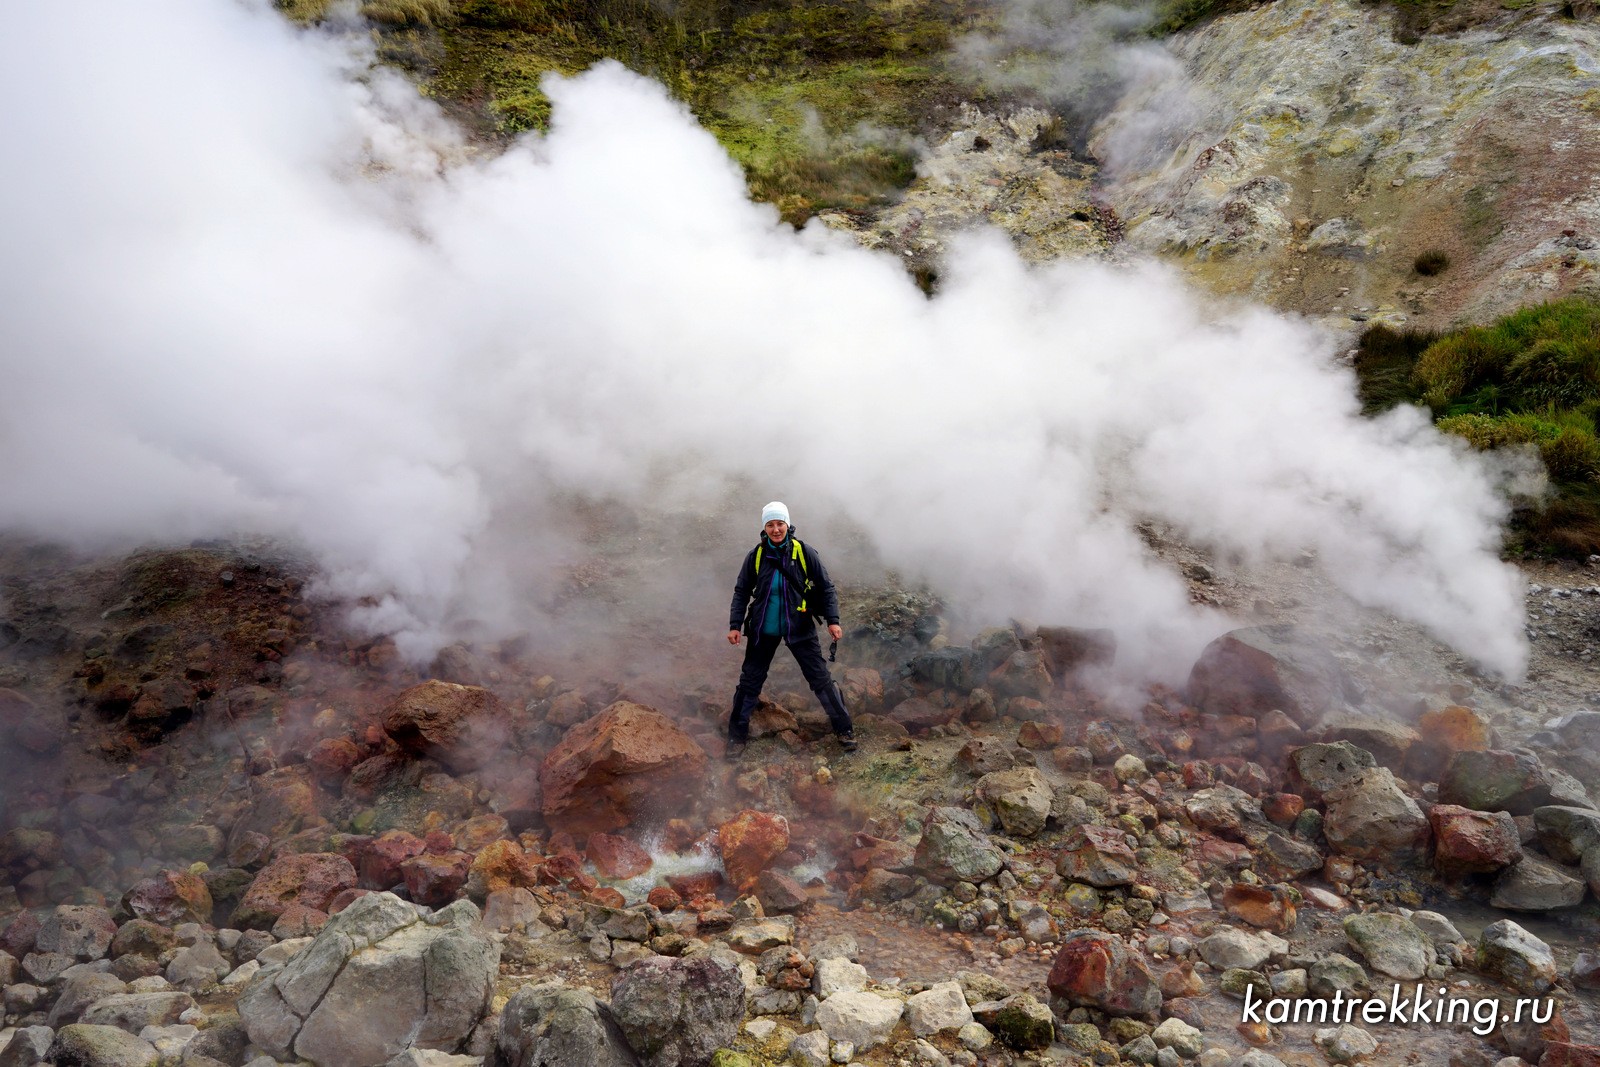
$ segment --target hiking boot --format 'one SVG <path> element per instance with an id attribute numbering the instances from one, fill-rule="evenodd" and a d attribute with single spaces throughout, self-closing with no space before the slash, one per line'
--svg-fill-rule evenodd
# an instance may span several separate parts
<path id="1" fill-rule="evenodd" d="M 858 744 L 852 732 L 837 735 L 842 748 L 845 753 L 855 753 L 858 749 Z"/>
<path id="2" fill-rule="evenodd" d="M 730 740 L 725 744 L 724 759 L 730 762 L 738 761 L 744 754 L 748 746 L 748 742 Z"/>

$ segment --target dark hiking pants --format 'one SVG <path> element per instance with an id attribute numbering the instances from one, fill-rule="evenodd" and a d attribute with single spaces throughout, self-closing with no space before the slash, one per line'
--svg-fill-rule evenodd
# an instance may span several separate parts
<path id="1" fill-rule="evenodd" d="M 774 656 L 784 642 L 782 637 L 762 635 L 748 641 L 728 727 L 729 740 L 740 742 L 748 740 L 749 720 L 757 704 Z M 827 714 L 835 734 L 848 735 L 852 734 L 852 722 L 822 653 L 819 637 L 815 631 L 788 645 L 805 679 Z"/>

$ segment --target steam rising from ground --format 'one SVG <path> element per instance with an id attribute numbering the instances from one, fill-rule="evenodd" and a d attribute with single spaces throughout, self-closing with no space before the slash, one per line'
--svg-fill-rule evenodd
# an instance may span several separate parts
<path id="1" fill-rule="evenodd" d="M 1488 475 L 1411 411 L 1361 420 L 1348 378 L 1309 329 L 1258 310 L 1216 314 L 1159 265 L 1025 267 L 997 234 L 978 234 L 952 251 L 938 298 L 924 299 L 895 260 L 814 225 L 797 235 L 746 196 L 738 168 L 659 86 L 611 65 L 550 85 L 555 125 L 496 158 L 474 157 L 440 115 L 394 75 L 370 69 L 360 41 L 293 31 L 265 7 L 218 0 L 94 1 L 21 10 L 0 45 L 1 132 L 14 164 L 0 174 L 0 271 L 7 328 L 0 449 L 0 524 L 87 541 L 273 531 L 295 536 L 321 554 L 339 594 L 372 597 L 359 622 L 401 632 L 404 650 L 425 655 L 467 617 L 505 631 L 536 624 L 529 607 L 573 549 L 553 515 L 572 493 L 692 516 L 751 541 L 764 499 L 785 497 L 805 530 L 853 522 L 901 573 L 928 577 L 973 613 L 1117 627 L 1130 669 L 1171 676 L 1227 621 L 1191 607 L 1183 580 L 1150 556 L 1135 528 L 1146 516 L 1168 521 L 1196 542 L 1248 558 L 1284 558 L 1313 548 L 1335 582 L 1362 602 L 1398 611 L 1489 666 L 1515 675 L 1524 665 L 1519 582 L 1494 554 L 1503 508 Z M 722 599 L 737 558 L 677 572 Z M 730 512 L 725 497 L 734 484 L 761 486 Z M 679 620 L 716 638 L 722 618 Z"/>

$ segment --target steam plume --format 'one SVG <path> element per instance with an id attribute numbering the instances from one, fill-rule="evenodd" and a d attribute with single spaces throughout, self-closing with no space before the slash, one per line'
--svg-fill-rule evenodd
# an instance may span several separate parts
<path id="1" fill-rule="evenodd" d="M 939 297 L 924 299 L 894 260 L 814 225 L 796 234 L 746 196 L 739 169 L 660 87 L 613 64 L 549 84 L 553 129 L 484 159 L 400 78 L 372 66 L 360 38 L 293 31 L 261 3 L 92 0 L 18 11 L 0 48 L 1 133 L 14 162 L 0 174 L 0 271 L 7 328 L 0 449 L 0 524 L 89 543 L 263 531 L 291 535 L 320 553 L 338 593 L 376 598 L 357 621 L 400 633 L 405 651 L 425 656 L 465 618 L 502 632 L 531 625 L 551 568 L 574 550 L 554 502 L 576 494 L 702 519 L 751 539 L 760 503 L 781 495 L 806 529 L 852 521 L 900 572 L 930 578 L 972 613 L 1116 626 L 1131 670 L 1169 675 L 1228 621 L 1190 606 L 1183 581 L 1149 555 L 1134 526 L 1147 516 L 1167 520 L 1199 543 L 1262 560 L 1315 549 L 1333 581 L 1360 601 L 1408 616 L 1485 665 L 1516 675 L 1525 663 L 1518 579 L 1495 555 L 1503 508 L 1487 473 L 1412 412 L 1363 421 L 1349 379 L 1310 329 L 1264 312 L 1209 307 L 1158 264 L 1024 266 L 998 235 L 977 233 L 953 250 Z M 676 571 L 707 609 L 681 624 L 717 636 L 734 558 Z M 734 485 L 758 486 L 741 512 L 722 510 Z"/>

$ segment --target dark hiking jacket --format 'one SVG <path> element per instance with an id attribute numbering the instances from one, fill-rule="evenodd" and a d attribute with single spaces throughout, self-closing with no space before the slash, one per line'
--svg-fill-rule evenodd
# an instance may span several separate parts
<path id="1" fill-rule="evenodd" d="M 811 546 L 799 541 L 805 567 L 791 554 L 797 539 L 791 534 L 777 550 L 763 535 L 761 543 L 747 554 L 737 577 L 730 612 L 729 630 L 741 630 L 752 640 L 759 637 L 772 592 L 771 568 L 777 564 L 785 580 L 779 585 L 783 603 L 779 631 L 787 643 L 799 640 L 815 633 L 814 615 L 820 615 L 829 624 L 838 624 L 840 619 L 837 593 L 818 552 Z M 807 579 L 812 585 L 809 597 L 803 593 Z M 760 573 L 755 569 L 758 550 L 761 554 Z M 803 601 L 806 611 L 800 610 Z"/>

